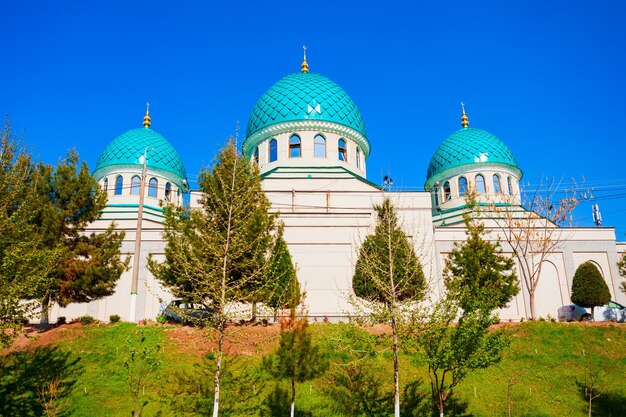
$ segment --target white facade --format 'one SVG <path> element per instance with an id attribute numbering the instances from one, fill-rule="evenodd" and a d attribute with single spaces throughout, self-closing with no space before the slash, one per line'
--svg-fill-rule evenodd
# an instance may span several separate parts
<path id="1" fill-rule="evenodd" d="M 428 280 L 430 298 L 436 301 L 444 292 L 442 276 L 446 256 L 455 243 L 466 239 L 462 218 L 464 211 L 464 185 L 479 190 L 478 203 L 519 203 L 521 172 L 508 148 L 494 136 L 479 129 L 460 130 L 448 138 L 469 136 L 461 152 L 474 152 L 476 158 L 470 162 L 442 160 L 448 165 L 436 166 L 426 185 L 427 191 L 409 192 L 386 192 L 366 179 L 366 162 L 370 148 L 358 110 L 343 90 L 324 77 L 311 75 L 311 87 L 308 83 L 308 65 L 301 71 L 278 82 L 300 90 L 301 94 L 287 100 L 273 94 L 269 99 L 262 98 L 253 111 L 244 148 L 245 155 L 258 163 L 263 178 L 262 186 L 274 210 L 285 224 L 285 235 L 301 286 L 306 292 L 309 315 L 319 319 L 340 320 L 354 312 L 348 300 L 352 290 L 352 279 L 360 245 L 376 224 L 373 206 L 388 196 L 396 207 L 404 229 L 412 241 Z M 626 296 L 618 289 L 622 281 L 615 263 L 626 250 L 626 244 L 616 243 L 614 228 L 560 228 L 562 242 L 548 257 L 543 266 L 535 301 L 538 317 L 556 316 L 558 307 L 569 303 L 572 280 L 577 267 L 587 261 L 595 262 L 601 272 L 615 301 L 626 305 Z M 172 299 L 145 267 L 149 253 L 157 260 L 164 260 L 163 213 L 158 203 L 166 197 L 165 186 L 170 183 L 169 200 L 182 205 L 181 175 L 171 177 L 162 169 L 152 171 L 148 162 L 136 312 L 136 319 L 155 319 L 162 303 Z M 90 227 L 91 232 L 101 231 L 114 221 L 126 234 L 122 249 L 125 256 L 134 256 L 139 196 L 132 187 L 132 177 L 141 174 L 141 165 L 97 169 L 99 183 L 108 190 L 109 201 L 101 219 Z M 86 304 L 74 304 L 64 309 L 54 307 L 50 317 L 53 322 L 59 316 L 72 318 L 87 314 L 104 321 L 113 313 L 128 321 L 131 309 L 131 269 L 122 275 L 114 295 Z M 502 320 L 518 320 L 530 317 L 528 292 L 521 281 L 522 290 L 500 314 Z M 200 192 L 192 191 L 189 200 L 192 208 L 199 208 Z M 497 241 L 499 232 L 488 224 L 486 236 Z M 120 194 L 115 191 L 115 182 L 120 175 L 125 183 Z M 475 135 L 487 149 L 472 150 Z M 158 183 L 155 197 L 149 181 L 152 177 Z M 288 119 L 281 119 L 281 105 L 290 108 L 282 113 Z M 468 119 L 463 113 L 463 127 L 467 129 Z M 503 245 L 504 253 L 511 253 L 510 249 Z"/>

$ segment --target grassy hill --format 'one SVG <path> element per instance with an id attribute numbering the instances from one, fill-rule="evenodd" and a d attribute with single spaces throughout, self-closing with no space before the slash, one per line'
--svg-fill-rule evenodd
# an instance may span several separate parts
<path id="1" fill-rule="evenodd" d="M 207 415 L 212 406 L 212 361 L 215 342 L 210 333 L 188 327 L 120 323 L 111 325 L 64 325 L 17 341 L 11 350 L 0 353 L 0 416 L 43 416 L 43 399 L 48 398 L 48 404 L 60 405 L 68 416 L 129 416 L 133 407 L 127 382 L 130 351 L 135 348 L 136 359 L 144 348 L 154 349 L 149 365 L 154 368 L 140 390 L 145 406 L 143 416 L 184 416 Z M 594 416 L 626 416 L 626 325 L 535 322 L 504 326 L 511 337 L 511 345 L 501 363 L 491 368 L 473 373 L 456 390 L 448 415 L 481 416 L 507 416 L 509 404 L 513 416 L 586 416 L 586 402 L 583 395 L 585 375 L 591 371 L 601 375 L 596 387 L 604 394 L 594 401 Z M 325 348 L 332 365 L 324 376 L 298 387 L 296 416 L 345 416 L 357 403 L 369 410 L 365 415 L 391 415 L 393 410 L 390 397 L 392 378 L 391 351 L 386 349 L 388 337 L 383 328 L 360 330 L 347 325 L 316 324 L 311 327 L 316 341 Z M 278 344 L 279 326 L 233 326 L 229 331 L 220 416 L 288 416 L 289 396 L 287 382 L 275 382 L 262 367 L 262 357 L 274 351 Z M 427 370 L 418 354 L 407 351 L 402 354 L 402 414 L 406 416 L 428 416 L 432 411 Z M 58 378 L 58 395 L 50 397 L 47 387 Z M 146 339 L 142 344 L 139 338 L 142 333 Z M 145 366 L 136 361 L 135 367 Z"/>

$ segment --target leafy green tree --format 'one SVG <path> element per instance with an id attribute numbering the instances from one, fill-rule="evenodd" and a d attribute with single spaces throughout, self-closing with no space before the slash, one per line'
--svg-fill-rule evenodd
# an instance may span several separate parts
<path id="1" fill-rule="evenodd" d="M 149 269 L 176 296 L 189 301 L 210 304 L 215 315 L 205 324 L 217 330 L 218 349 L 215 356 L 214 393 L 213 417 L 218 417 L 220 394 L 220 373 L 222 369 L 223 351 L 226 323 L 232 315 L 233 302 L 254 300 L 264 288 L 269 254 L 273 245 L 273 233 L 276 216 L 268 213 L 270 204 L 261 188 L 259 172 L 255 165 L 237 151 L 232 139 L 221 151 L 212 169 L 203 169 L 199 176 L 199 185 L 202 195 L 199 209 L 189 210 L 183 207 L 167 206 L 165 213 L 165 223 L 164 238 L 166 242 L 165 261 L 160 263 L 151 258 L 148 262 Z"/>
<path id="2" fill-rule="evenodd" d="M 163 363 L 160 355 L 161 347 L 159 343 L 152 343 L 148 340 L 144 330 L 142 329 L 134 335 L 129 334 L 126 340 L 126 351 L 124 354 L 122 363 L 125 374 L 127 385 L 133 404 L 133 410 L 130 414 L 135 417 L 140 417 L 147 401 L 142 399 L 146 384 Z"/>
<path id="3" fill-rule="evenodd" d="M 31 294 L 45 291 L 50 284 L 49 274 L 58 264 L 62 251 L 58 246 L 50 247 L 45 246 L 35 224 L 36 217 L 40 207 L 40 195 L 35 185 L 40 182 L 40 173 L 34 166 L 30 155 L 23 146 L 17 143 L 9 125 L 8 121 L 0 134 L 0 348 L 7 346 L 18 334 L 27 316 L 32 315 L 39 304 L 31 300 Z"/>
<path id="4" fill-rule="evenodd" d="M 483 239 L 485 225 L 466 214 L 464 219 L 467 230 L 467 239 L 463 242 L 455 242 L 453 249 L 449 254 L 445 262 L 444 279 L 448 296 L 457 300 L 463 309 L 471 309 L 475 303 L 484 306 L 490 304 L 495 308 L 504 308 L 520 290 L 517 276 L 513 270 L 514 262 L 512 258 L 503 255 L 499 243 L 492 243 Z"/>
<path id="5" fill-rule="evenodd" d="M 392 333 L 392 345 L 394 368 L 394 415 L 400 417 L 400 395 L 398 349 L 399 326 L 408 318 L 412 317 L 411 311 L 419 301 L 423 299 L 426 284 L 423 270 L 410 241 L 400 226 L 399 220 L 394 207 L 389 199 L 385 198 L 382 203 L 374 206 L 377 216 L 377 223 L 373 234 L 366 237 L 360 249 L 353 278 L 353 288 L 356 296 L 366 303 L 371 313 L 369 317 L 374 321 L 390 323 Z"/>
<path id="6" fill-rule="evenodd" d="M 306 312 L 302 312 L 301 317 L 296 317 L 295 307 L 291 309 L 291 315 L 289 319 L 281 322 L 281 330 L 280 345 L 274 357 L 265 359 L 264 365 L 275 378 L 285 378 L 291 381 L 291 407 L 290 416 L 294 417 L 296 396 L 296 383 L 302 383 L 322 375 L 328 367 L 328 361 L 326 355 L 320 350 L 319 346 L 314 345 L 308 327 Z"/>
<path id="7" fill-rule="evenodd" d="M 269 264 L 267 275 L 267 281 L 265 301 L 266 305 L 274 310 L 274 321 L 276 321 L 278 309 L 294 308 L 301 303 L 301 290 L 287 245 L 283 237 L 283 232 L 284 226 L 281 225 L 278 229 L 277 234 Z"/>
<path id="8" fill-rule="evenodd" d="M 578 267 L 575 273 L 572 283 L 572 289 L 571 298 L 572 302 L 583 307 L 590 307 L 592 310 L 591 315 L 594 320 L 594 310 L 595 306 L 600 306 L 608 303 L 611 299 L 611 295 L 608 287 L 597 267 L 592 262 L 585 262 Z"/>
<path id="9" fill-rule="evenodd" d="M 432 396 L 441 417 L 444 416 L 446 402 L 452 394 L 454 389 L 465 377 L 471 371 L 488 367 L 499 362 L 501 358 L 501 352 L 510 344 L 503 330 L 489 331 L 489 327 L 496 322 L 497 318 L 491 311 L 492 305 L 488 304 L 485 308 L 480 308 L 476 302 L 471 309 L 463 310 L 456 299 L 443 298 L 434 308 L 428 319 L 425 329 L 419 335 L 419 345 L 428 366 Z"/>
<path id="10" fill-rule="evenodd" d="M 42 244 L 47 248 L 61 248 L 62 255 L 54 270 L 49 274 L 50 284 L 44 291 L 37 291 L 32 294 L 43 301 L 43 321 L 47 322 L 47 309 L 51 302 L 57 302 L 61 307 L 73 302 L 87 302 L 113 294 L 117 281 L 128 266 L 129 259 L 122 260 L 120 249 L 125 233 L 116 231 L 115 224 L 111 224 L 104 232 L 88 234 L 85 231 L 87 226 L 99 218 L 106 204 L 107 197 L 105 192 L 99 188 L 95 179 L 91 176 L 86 163 L 80 164 L 78 153 L 72 149 L 58 164 L 55 169 L 51 165 L 39 164 L 37 168 L 39 180 L 35 184 L 39 194 L 39 207 L 35 222 Z"/>
<path id="11" fill-rule="evenodd" d="M 444 415 L 445 403 L 452 394 L 454 387 L 460 383 L 470 371 L 487 367 L 500 361 L 502 351 L 509 343 L 502 331 L 489 332 L 489 326 L 496 322 L 497 316 L 493 314 L 494 310 L 505 306 L 519 291 L 516 276 L 513 271 L 514 262 L 502 254 L 498 244 L 494 244 L 483 240 L 484 226 L 468 214 L 464 217 L 467 230 L 467 241 L 455 244 L 447 258 L 444 277 L 447 290 L 446 296 L 436 305 L 429 317 L 425 329 L 419 337 L 420 347 L 425 355 L 431 383 L 431 391 L 441 417 Z"/>

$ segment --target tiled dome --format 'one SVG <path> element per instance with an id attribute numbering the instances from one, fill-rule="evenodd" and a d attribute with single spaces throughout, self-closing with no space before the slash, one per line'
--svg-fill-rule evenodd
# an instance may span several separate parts
<path id="1" fill-rule="evenodd" d="M 144 127 L 130 130 L 119 136 L 108 145 L 98 160 L 93 176 L 97 179 L 100 173 L 107 171 L 112 167 L 119 166 L 127 166 L 131 165 L 142 166 L 140 159 L 143 155 L 146 147 L 150 148 L 147 154 L 147 166 L 150 168 L 165 171 L 176 176 L 173 180 L 178 182 L 186 179 L 186 172 L 181 159 L 174 147 L 162 136 L 149 128 Z"/>
<path id="2" fill-rule="evenodd" d="M 446 139 L 439 147 L 434 154 L 427 170 L 427 185 L 435 181 L 431 181 L 434 177 L 450 169 L 466 165 L 477 164 L 497 164 L 509 166 L 519 171 L 515 157 L 507 145 L 496 136 L 484 130 L 476 128 L 465 127 L 455 132 Z"/>
<path id="3" fill-rule="evenodd" d="M 277 123 L 294 121 L 313 120 L 332 122 L 346 126 L 353 129 L 366 138 L 366 130 L 361 114 L 355 103 L 341 87 L 326 77 L 314 73 L 300 72 L 286 76 L 266 91 L 254 107 L 247 126 L 246 139 L 266 127 Z"/>

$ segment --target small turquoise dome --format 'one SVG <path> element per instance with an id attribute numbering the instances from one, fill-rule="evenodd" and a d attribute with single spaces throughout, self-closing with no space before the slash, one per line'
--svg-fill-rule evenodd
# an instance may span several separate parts
<path id="1" fill-rule="evenodd" d="M 250 138 L 267 127 L 285 122 L 308 121 L 314 121 L 331 122 L 342 125 L 355 131 L 364 138 L 362 146 L 365 153 L 369 155 L 369 143 L 366 138 L 366 129 L 360 112 L 355 103 L 341 87 L 326 77 L 318 74 L 306 72 L 300 72 L 286 76 L 275 84 L 259 99 L 254 108 L 249 119 L 244 145 L 244 149 L 251 147 Z"/>
<path id="2" fill-rule="evenodd" d="M 143 155 L 146 147 L 150 148 L 147 153 L 147 165 L 150 170 L 163 171 L 164 177 L 169 177 L 180 186 L 186 178 L 186 171 L 179 155 L 173 146 L 161 135 L 150 128 L 145 127 L 130 130 L 114 139 L 105 149 L 98 161 L 93 175 L 96 179 L 118 168 L 132 166 L 142 166 L 140 159 Z"/>
<path id="3" fill-rule="evenodd" d="M 521 179 L 521 171 L 512 152 L 505 143 L 496 136 L 482 129 L 466 127 L 453 133 L 441 144 L 434 154 L 427 169 L 427 179 L 426 188 L 428 189 L 439 179 L 444 176 L 442 174 L 451 169 L 467 165 L 480 164 L 503 165 L 518 171 Z"/>

